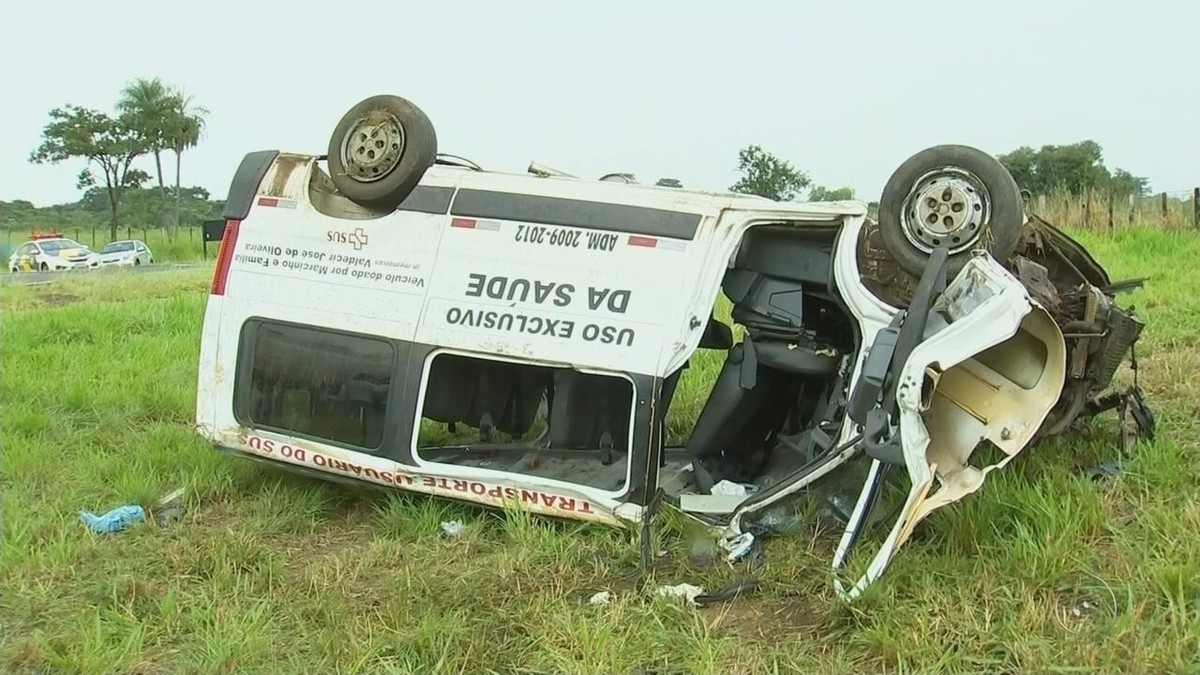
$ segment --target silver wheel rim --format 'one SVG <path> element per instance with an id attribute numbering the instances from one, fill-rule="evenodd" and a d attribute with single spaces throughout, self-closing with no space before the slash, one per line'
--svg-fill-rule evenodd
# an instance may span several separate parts
<path id="1" fill-rule="evenodd" d="M 904 201 L 901 212 L 902 228 L 908 241 L 926 254 L 938 247 L 946 247 L 951 254 L 972 248 L 980 239 L 985 224 L 989 222 L 991 206 L 990 196 L 980 179 L 971 172 L 955 167 L 944 167 L 926 174 L 916 181 Z"/>
<path id="2" fill-rule="evenodd" d="M 341 159 L 347 174 L 359 182 L 375 182 L 387 176 L 399 163 L 405 148 L 405 135 L 403 127 L 395 116 L 383 111 L 374 111 L 355 121 L 342 140 Z"/>

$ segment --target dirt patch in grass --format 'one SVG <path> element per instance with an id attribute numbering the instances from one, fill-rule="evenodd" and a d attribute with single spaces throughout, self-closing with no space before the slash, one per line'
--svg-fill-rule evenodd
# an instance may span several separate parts
<path id="1" fill-rule="evenodd" d="M 810 602 L 798 597 L 759 599 L 752 596 L 737 599 L 705 609 L 707 627 L 717 637 L 734 637 L 752 642 L 775 642 L 779 640 L 794 640 L 818 635 L 822 626 L 826 623 L 821 614 Z"/>
<path id="2" fill-rule="evenodd" d="M 81 296 L 73 294 L 50 292 L 36 294 L 36 300 L 39 305 L 46 306 L 60 306 L 72 304 L 84 300 Z"/>

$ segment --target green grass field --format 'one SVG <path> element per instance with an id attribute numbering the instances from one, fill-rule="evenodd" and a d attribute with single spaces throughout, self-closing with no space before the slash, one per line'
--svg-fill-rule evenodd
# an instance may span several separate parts
<path id="1" fill-rule="evenodd" d="M 702 609 L 637 591 L 637 539 L 623 533 L 397 494 L 363 493 L 218 455 L 191 434 L 197 346 L 209 272 L 78 277 L 36 287 L 0 286 L 2 333 L 2 655 L 4 672 L 150 673 L 553 672 L 557 673 L 946 672 L 1196 672 L 1200 667 L 1200 450 L 1200 236 L 1129 229 L 1113 235 L 1078 233 L 1116 278 L 1151 276 L 1149 285 L 1131 297 L 1149 326 L 1139 350 L 1145 386 L 1158 413 L 1159 433 L 1115 480 L 1094 483 L 1076 470 L 1116 456 L 1115 425 L 1107 417 L 1093 438 L 1040 446 L 991 478 L 980 493 L 931 515 L 866 597 L 851 606 L 836 600 L 827 572 L 836 534 L 768 539 L 757 595 Z M 187 488 L 185 519 L 167 529 L 145 524 L 108 537 L 89 534 L 76 513 L 153 500 L 181 485 Z M 653 584 L 693 583 L 714 590 L 745 571 L 744 566 L 696 566 L 687 559 L 688 537 L 678 527 L 662 530 Z M 694 366 L 670 428 L 684 433 L 717 364 Z M 454 517 L 468 524 L 461 538 L 442 538 L 438 523 Z M 592 606 L 582 600 L 600 589 L 614 592 L 611 605 Z"/>

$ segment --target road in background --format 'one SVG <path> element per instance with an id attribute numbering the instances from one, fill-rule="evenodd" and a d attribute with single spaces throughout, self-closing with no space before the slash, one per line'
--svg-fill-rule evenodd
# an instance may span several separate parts
<path id="1" fill-rule="evenodd" d="M 66 271 L 48 272 L 34 271 L 28 272 L 10 273 L 0 278 L 0 283 L 19 285 L 32 285 L 50 283 L 57 279 L 72 278 L 82 275 L 113 274 L 121 271 L 139 274 L 148 274 L 198 269 L 210 267 L 212 263 L 158 263 L 147 265 L 120 267 L 106 267 L 94 269 L 83 269 Z"/>

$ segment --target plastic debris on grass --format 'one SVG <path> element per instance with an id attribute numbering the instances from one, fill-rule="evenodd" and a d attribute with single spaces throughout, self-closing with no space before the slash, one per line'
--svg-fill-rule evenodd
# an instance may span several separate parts
<path id="1" fill-rule="evenodd" d="M 449 537 L 457 537 L 464 531 L 465 527 L 461 520 L 453 520 L 451 521 L 445 521 L 441 523 L 441 528 L 444 534 Z"/>
<path id="2" fill-rule="evenodd" d="M 122 531 L 130 525 L 142 522 L 145 518 L 145 510 L 140 505 L 126 505 L 113 509 L 102 515 L 98 516 L 88 511 L 79 511 L 80 520 L 97 534 L 106 534 Z"/>
<path id="3" fill-rule="evenodd" d="M 612 595 L 610 591 L 601 591 L 590 596 L 588 603 L 592 605 L 606 605 L 611 601 Z"/>
<path id="4" fill-rule="evenodd" d="M 665 597 L 669 597 L 684 598 L 689 604 L 696 605 L 696 597 L 704 594 L 704 588 L 689 584 L 684 583 L 672 586 L 662 586 L 658 588 L 658 595 Z"/>
<path id="5" fill-rule="evenodd" d="M 116 507 L 101 515 L 97 515 L 89 511 L 83 510 L 79 512 L 80 520 L 93 532 L 99 534 L 108 534 L 125 530 L 130 526 L 147 520 L 149 514 L 160 528 L 181 521 L 184 514 L 180 501 L 185 492 L 184 488 L 178 488 L 161 498 L 149 512 L 140 505 L 133 504 Z"/>
<path id="6" fill-rule="evenodd" d="M 736 536 L 720 541 L 721 548 L 727 552 L 727 561 L 731 563 L 738 561 L 750 552 L 755 542 L 754 534 L 748 532 L 744 532 Z"/>
<path id="7" fill-rule="evenodd" d="M 156 526 L 163 527 L 182 521 L 184 511 L 180 503 L 185 491 L 184 488 L 179 488 L 164 496 L 157 504 L 153 510 L 153 515 Z"/>

